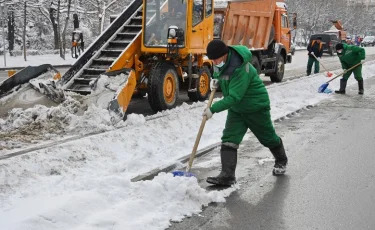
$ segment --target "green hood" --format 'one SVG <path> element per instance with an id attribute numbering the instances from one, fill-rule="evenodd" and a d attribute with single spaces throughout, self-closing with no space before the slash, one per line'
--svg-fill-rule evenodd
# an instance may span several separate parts
<path id="1" fill-rule="evenodd" d="M 246 46 L 238 45 L 229 46 L 232 48 L 242 57 L 244 62 L 242 63 L 245 64 L 248 62 L 251 62 L 252 56 L 252 54 Z"/>
<path id="2" fill-rule="evenodd" d="M 365 49 L 361 47 L 353 45 L 351 45 L 343 44 L 343 52 L 339 55 L 338 56 L 343 68 L 345 69 L 349 68 L 354 65 L 360 63 L 362 59 L 363 61 L 365 58 Z"/>
<path id="3" fill-rule="evenodd" d="M 238 113 L 250 113 L 258 111 L 262 109 L 269 109 L 270 105 L 268 93 L 262 81 L 257 73 L 257 71 L 251 64 L 252 54 L 246 46 L 236 45 L 230 47 L 230 51 L 225 65 L 220 69 L 215 67 L 213 77 L 219 80 L 220 87 L 224 97 L 225 98 L 215 103 L 211 107 L 211 112 L 216 113 L 229 109 Z"/>

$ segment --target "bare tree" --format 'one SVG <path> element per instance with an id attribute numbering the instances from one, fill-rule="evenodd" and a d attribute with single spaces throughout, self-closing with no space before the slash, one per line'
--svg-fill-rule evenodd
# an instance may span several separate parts
<path id="1" fill-rule="evenodd" d="M 66 32 L 69 21 L 71 2 L 71 0 L 68 0 L 68 7 L 67 16 L 65 20 L 65 23 L 62 35 L 62 40 L 63 54 L 60 56 L 65 60 L 66 44 Z"/>
<path id="2" fill-rule="evenodd" d="M 24 2 L 24 18 L 23 33 L 23 46 L 24 60 L 27 61 L 26 54 L 26 31 L 27 15 L 27 5 L 26 0 Z"/>

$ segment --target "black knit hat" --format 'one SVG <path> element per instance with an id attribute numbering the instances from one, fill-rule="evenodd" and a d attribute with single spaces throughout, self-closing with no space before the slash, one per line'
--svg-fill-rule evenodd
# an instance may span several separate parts
<path id="1" fill-rule="evenodd" d="M 211 60 L 217 59 L 223 56 L 229 52 L 229 48 L 228 47 L 224 42 L 220 40 L 215 39 L 211 41 L 210 41 L 206 49 L 208 58 Z"/>
<path id="2" fill-rule="evenodd" d="M 339 44 L 336 44 L 335 48 L 336 50 L 340 50 L 344 48 L 343 44 L 341 43 L 337 43 Z"/>
<path id="3" fill-rule="evenodd" d="M 322 38 L 323 37 L 319 36 L 315 39 L 320 40 L 322 40 Z"/>

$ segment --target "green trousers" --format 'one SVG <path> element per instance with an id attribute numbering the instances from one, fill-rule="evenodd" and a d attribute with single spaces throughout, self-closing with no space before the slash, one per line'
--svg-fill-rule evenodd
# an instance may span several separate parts
<path id="1" fill-rule="evenodd" d="M 309 56 L 307 66 L 307 75 L 310 75 L 311 74 L 313 63 L 314 65 L 314 74 L 317 73 L 319 73 L 320 69 L 320 65 L 318 60 L 316 58 L 312 57 Z"/>
<path id="2" fill-rule="evenodd" d="M 231 146 L 237 148 L 242 141 L 244 136 L 249 128 L 263 146 L 270 148 L 277 147 L 280 143 L 280 138 L 276 133 L 272 122 L 269 108 L 268 108 L 252 113 L 242 113 L 244 114 L 237 113 L 230 109 L 229 108 L 228 113 L 224 131 L 223 132 L 222 140 L 222 144 Z"/>
<path id="3" fill-rule="evenodd" d="M 360 65 L 358 66 L 344 74 L 343 77 L 344 80 L 348 80 L 352 73 L 354 73 L 354 76 L 357 81 L 362 80 L 363 80 L 362 75 L 362 65 Z"/>

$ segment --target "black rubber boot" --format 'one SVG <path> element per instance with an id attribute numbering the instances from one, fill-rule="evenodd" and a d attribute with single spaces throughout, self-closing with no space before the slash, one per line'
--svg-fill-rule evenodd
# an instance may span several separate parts
<path id="1" fill-rule="evenodd" d="M 219 175 L 215 177 L 208 177 L 206 181 L 211 184 L 219 185 L 224 186 L 230 186 L 236 183 L 235 172 L 236 167 L 237 163 L 237 149 L 225 145 L 221 145 L 221 159 L 222 169 Z"/>
<path id="2" fill-rule="evenodd" d="M 288 158 L 287 158 L 283 144 L 281 137 L 280 139 L 280 143 L 277 147 L 271 148 L 270 149 L 271 152 L 275 159 L 275 163 L 273 171 L 274 176 L 275 175 L 281 175 L 285 173 L 287 164 L 288 162 Z"/>
<path id="3" fill-rule="evenodd" d="M 335 91 L 335 93 L 339 94 L 343 94 L 347 93 L 345 91 L 347 83 L 347 80 L 343 79 L 341 79 L 340 82 L 340 89 Z"/>
<path id="4" fill-rule="evenodd" d="M 358 83 L 358 90 L 359 88 L 358 94 L 362 94 L 360 95 L 364 94 L 364 91 L 363 80 L 359 80 Z"/>

